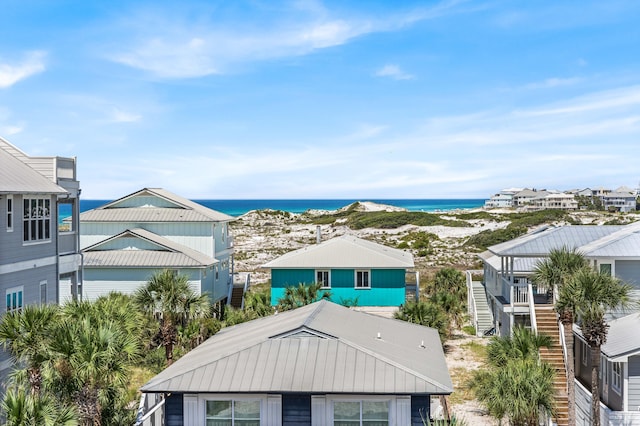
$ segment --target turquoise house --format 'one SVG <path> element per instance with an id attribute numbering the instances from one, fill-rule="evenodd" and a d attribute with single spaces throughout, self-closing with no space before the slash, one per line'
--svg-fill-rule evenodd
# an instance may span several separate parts
<path id="1" fill-rule="evenodd" d="M 331 300 L 336 303 L 353 302 L 359 306 L 398 306 L 406 302 L 406 280 L 407 270 L 414 267 L 414 260 L 411 253 L 365 240 L 349 235 L 344 235 L 288 253 L 263 265 L 263 267 L 271 270 L 271 303 L 274 307 L 284 295 L 286 287 L 303 284 L 322 283 L 322 287 L 331 293 Z"/>

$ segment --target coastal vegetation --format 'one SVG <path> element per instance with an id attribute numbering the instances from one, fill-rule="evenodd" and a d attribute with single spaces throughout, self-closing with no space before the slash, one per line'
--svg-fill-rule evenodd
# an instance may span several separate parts
<path id="1" fill-rule="evenodd" d="M 426 293 L 418 300 L 407 301 L 394 315 L 395 318 L 413 323 L 431 327 L 437 330 L 442 341 L 451 338 L 453 332 L 461 327 L 464 323 L 466 311 L 466 284 L 464 275 L 458 270 L 451 268 L 443 268 L 436 273 L 433 279 L 426 286 Z"/>
<path id="2" fill-rule="evenodd" d="M 486 408 L 489 414 L 500 423 L 505 417 L 512 426 L 526 426 L 538 424 L 539 415 L 552 415 L 555 407 L 553 380 L 555 372 L 551 366 L 539 358 L 539 348 L 551 346 L 551 339 L 547 336 L 536 334 L 532 331 L 521 327 L 516 327 L 511 336 L 492 337 L 487 347 L 486 356 L 486 367 L 473 373 L 469 385 L 482 405 Z"/>

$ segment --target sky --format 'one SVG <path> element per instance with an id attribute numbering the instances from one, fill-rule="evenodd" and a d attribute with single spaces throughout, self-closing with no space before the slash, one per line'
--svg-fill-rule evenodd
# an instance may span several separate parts
<path id="1" fill-rule="evenodd" d="M 30 155 L 76 157 L 83 199 L 116 199 L 145 187 L 161 187 L 193 199 L 283 199 L 486 198 L 503 188 L 518 187 L 557 189 L 640 186 L 640 2 L 633 0 L 423 0 L 161 1 L 2 0 L 0 19 L 0 135 Z"/>

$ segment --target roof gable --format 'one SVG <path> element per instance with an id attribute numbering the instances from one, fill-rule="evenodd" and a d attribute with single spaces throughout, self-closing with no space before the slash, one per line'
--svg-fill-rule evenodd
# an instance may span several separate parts
<path id="1" fill-rule="evenodd" d="M 236 220 L 233 217 L 209 208 L 161 188 L 145 188 L 138 191 L 94 209 L 81 213 L 80 220 L 86 222 L 212 222 L 226 222 Z"/>
<path id="2" fill-rule="evenodd" d="M 84 249 L 85 262 L 87 267 L 116 267 L 121 266 L 152 267 L 201 267 L 213 265 L 219 261 L 200 252 L 143 229 L 135 228 L 106 239 Z"/>
<path id="3" fill-rule="evenodd" d="M 312 245 L 288 253 L 263 265 L 266 268 L 409 268 L 414 267 L 414 261 L 411 253 L 365 240 L 349 235 L 344 235 L 323 242 L 319 244 Z"/>
<path id="4" fill-rule="evenodd" d="M 17 194 L 64 194 L 68 192 L 28 165 L 22 160 L 28 157 L 18 149 L 5 140 L 0 137 L 0 193 Z"/>
<path id="5" fill-rule="evenodd" d="M 187 392 L 265 392 L 414 393 L 451 393 L 452 386 L 437 331 L 430 328 L 355 311 L 326 301 L 321 301 L 304 307 L 223 329 L 155 377 L 141 389 L 146 392 L 174 391 Z"/>

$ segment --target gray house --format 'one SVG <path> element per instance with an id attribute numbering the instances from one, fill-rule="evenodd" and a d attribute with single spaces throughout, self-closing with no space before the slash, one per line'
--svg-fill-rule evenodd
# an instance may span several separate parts
<path id="1" fill-rule="evenodd" d="M 213 303 L 230 298 L 232 288 L 233 258 L 233 239 L 229 234 L 228 223 L 234 218 L 160 188 L 145 188 L 92 210 L 86 211 L 80 215 L 81 245 L 85 259 L 83 297 L 94 299 L 111 291 L 131 293 L 148 280 L 154 272 L 168 268 L 188 276 L 191 287 L 198 293 L 208 293 Z"/>
<path id="2" fill-rule="evenodd" d="M 451 393 L 453 388 L 437 331 L 430 328 L 360 312 L 324 300 L 310 305 L 223 329 L 152 379 L 142 387 L 143 399 L 138 425 L 155 424 L 197 426 L 219 424 L 286 425 L 370 424 L 383 425 L 422 425 L 421 413 L 425 418 L 431 416 L 432 400 Z"/>
<path id="3" fill-rule="evenodd" d="M 477 311 L 487 306 L 493 316 L 496 333 L 507 336 L 515 325 L 521 325 L 560 337 L 561 331 L 556 324 L 552 329 L 549 317 L 554 325 L 557 318 L 553 310 L 553 289 L 541 287 L 532 282 L 531 276 L 537 262 L 545 258 L 551 250 L 566 247 L 577 250 L 583 254 L 593 268 L 612 275 L 632 285 L 634 297 L 640 301 L 640 221 L 627 225 L 595 226 L 591 225 L 554 227 L 543 228 L 513 240 L 493 246 L 480 255 L 484 265 L 484 291 L 481 295 L 470 290 L 469 298 Z M 640 391 L 640 313 L 633 313 L 627 317 L 611 321 L 608 342 L 602 349 L 601 362 L 604 387 L 601 395 L 603 424 L 612 425 L 640 424 L 640 412 L 638 406 Z M 591 362 L 579 329 L 575 331 L 576 411 L 576 417 L 579 425 L 590 425 L 589 403 L 590 397 L 589 373 Z M 560 347 L 558 353 L 563 354 L 566 348 Z"/>
<path id="4" fill-rule="evenodd" d="M 0 316 L 10 311 L 19 310 L 28 304 L 45 303 L 59 303 L 63 298 L 77 295 L 81 280 L 81 260 L 78 237 L 79 197 L 80 193 L 79 184 L 76 178 L 76 158 L 50 157 L 31 157 L 0 137 L 0 291 L 5 302 L 0 305 Z M 5 354 L 0 353 L 0 384 L 12 364 Z"/>

